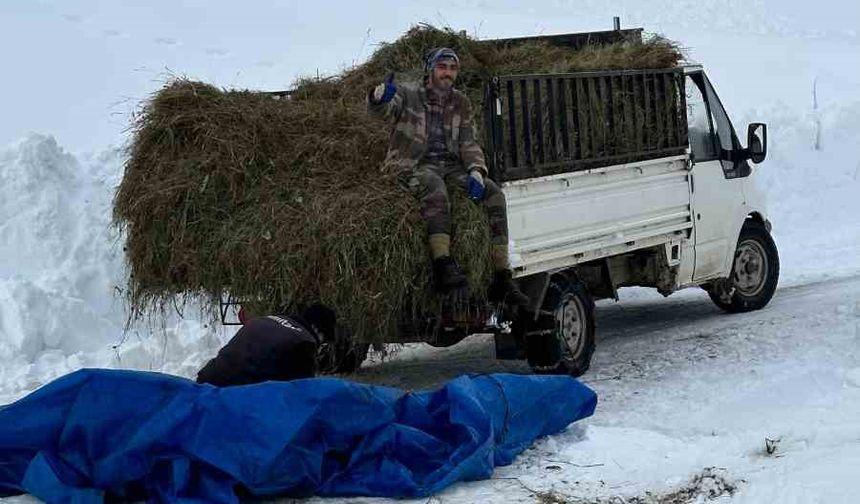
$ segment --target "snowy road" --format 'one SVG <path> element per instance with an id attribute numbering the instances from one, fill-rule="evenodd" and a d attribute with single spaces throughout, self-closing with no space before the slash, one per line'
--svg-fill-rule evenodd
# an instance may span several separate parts
<path id="1" fill-rule="evenodd" d="M 719 364 L 724 366 L 764 362 L 778 359 L 809 348 L 805 336 L 819 326 L 835 324 L 842 315 L 856 318 L 860 275 L 779 289 L 772 302 L 763 310 L 745 314 L 727 314 L 717 308 L 703 291 L 696 289 L 681 291 L 668 298 L 645 289 L 621 290 L 621 302 L 603 301 L 597 305 L 597 348 L 589 372 L 581 379 L 601 392 L 601 407 L 605 409 L 617 391 L 629 388 L 633 381 L 652 382 L 675 377 L 686 369 Z M 494 359 L 491 336 L 477 335 L 449 348 L 434 348 L 424 345 L 409 345 L 384 363 L 367 365 L 355 376 L 357 380 L 409 389 L 419 389 L 437 386 L 460 374 L 474 372 L 531 372 L 526 364 L 519 361 L 498 361 Z"/>
<path id="2" fill-rule="evenodd" d="M 598 347 L 590 372 L 583 378 L 601 397 L 596 416 L 565 432 L 537 444 L 511 466 L 497 470 L 494 481 L 460 484 L 437 497 L 440 502 L 533 502 L 554 496 L 570 502 L 587 499 L 665 494 L 680 487 L 708 467 L 719 467 L 716 480 L 706 478 L 704 486 L 738 485 L 732 502 L 856 502 L 860 492 L 854 482 L 860 467 L 860 313 L 860 275 L 781 288 L 768 307 L 755 313 L 728 315 L 718 310 L 701 290 L 683 291 L 667 299 L 638 289 L 620 303 L 601 303 L 598 307 Z M 523 363 L 494 361 L 491 338 L 478 335 L 447 349 L 411 346 L 386 363 L 361 369 L 358 380 L 407 388 L 423 388 L 437 385 L 459 374 L 473 372 L 529 372 Z M 765 438 L 780 439 L 773 457 L 765 455 Z"/>

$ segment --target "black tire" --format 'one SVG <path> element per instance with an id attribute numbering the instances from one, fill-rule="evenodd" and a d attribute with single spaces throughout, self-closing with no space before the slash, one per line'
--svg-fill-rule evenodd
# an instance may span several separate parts
<path id="1" fill-rule="evenodd" d="M 730 279 L 708 285 L 706 289 L 712 301 L 720 308 L 730 313 L 741 313 L 760 309 L 768 304 L 775 292 L 778 282 L 780 266 L 777 248 L 770 234 L 762 223 L 748 219 L 742 227 L 736 248 Z"/>
<path id="2" fill-rule="evenodd" d="M 536 321 L 526 322 L 524 338 L 527 359 L 534 372 L 540 374 L 566 374 L 579 377 L 586 372 L 589 367 L 595 347 L 595 336 L 594 302 L 586 287 L 582 282 L 563 275 L 555 275 L 551 281 Z"/>

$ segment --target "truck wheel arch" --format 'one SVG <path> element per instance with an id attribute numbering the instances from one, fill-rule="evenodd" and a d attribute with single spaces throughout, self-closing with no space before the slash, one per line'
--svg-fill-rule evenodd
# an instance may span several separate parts
<path id="1" fill-rule="evenodd" d="M 752 211 L 747 215 L 746 219 L 750 219 L 763 225 L 768 232 L 771 232 L 772 226 L 771 222 L 767 219 L 764 216 L 761 212 L 757 211 Z"/>

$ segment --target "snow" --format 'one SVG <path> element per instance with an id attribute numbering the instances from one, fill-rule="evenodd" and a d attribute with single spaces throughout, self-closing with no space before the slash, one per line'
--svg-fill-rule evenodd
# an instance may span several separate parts
<path id="1" fill-rule="evenodd" d="M 187 320 L 154 331 L 142 328 L 124 334 L 126 315 L 121 297 L 117 294 L 124 284 L 124 268 L 120 236 L 110 227 L 111 198 L 121 175 L 122 152 L 114 148 L 95 156 L 85 155 L 78 157 L 62 149 L 51 136 L 33 135 L 0 151 L 0 357 L 4 364 L 0 369 L 0 405 L 60 375 L 82 367 L 122 367 L 159 370 L 189 376 L 195 372 L 202 360 L 217 348 L 225 331 L 219 328 L 217 332 L 198 321 Z"/>
<path id="2" fill-rule="evenodd" d="M 80 367 L 111 367 L 153 370 L 191 377 L 233 332 L 230 328 L 212 327 L 194 318 L 171 318 L 161 327 L 138 326 L 124 333 L 126 315 L 121 295 L 125 274 L 120 237 L 110 226 L 111 200 L 122 171 L 123 150 L 103 146 L 123 140 L 127 116 L 104 123 L 112 102 L 141 98 L 158 84 L 156 70 L 168 65 L 220 84 L 275 89 L 295 76 L 295 69 L 336 71 L 343 54 L 366 57 L 375 41 L 393 37 L 412 21 L 442 16 L 486 37 L 565 32 L 605 26 L 612 15 L 621 14 L 624 24 L 660 31 L 690 47 L 691 57 L 703 63 L 742 138 L 749 121 L 769 124 L 769 159 L 754 169 L 757 182 L 767 195 L 783 269 L 779 289 L 768 308 L 750 314 L 723 315 L 700 290 L 682 291 L 666 299 L 647 289 L 623 289 L 621 303 L 598 303 L 598 343 L 591 370 L 583 379 L 601 396 L 595 416 L 537 444 L 489 481 L 458 484 L 433 499 L 442 502 L 534 502 L 539 497 L 604 502 L 611 498 L 680 497 L 676 502 L 701 502 L 710 490 L 717 502 L 855 502 L 857 469 L 860 465 L 860 291 L 860 79 L 857 5 L 840 2 L 655 2 L 548 2 L 523 10 L 518 3 L 475 1 L 419 7 L 408 17 L 377 18 L 392 5 L 378 2 L 359 12 L 302 12 L 306 27 L 288 34 L 298 50 L 282 57 L 279 44 L 269 44 L 281 26 L 269 19 L 253 38 L 232 27 L 224 40 L 214 37 L 234 8 L 213 5 L 209 26 L 189 24 L 196 9 L 186 6 L 176 12 L 178 21 L 163 25 L 152 20 L 157 9 L 134 8 L 137 29 L 119 23 L 126 8 L 67 3 L 63 10 L 43 5 L 1 6 L 2 18 L 19 21 L 0 38 L 35 32 L 43 16 L 51 17 L 52 32 L 69 42 L 58 47 L 47 38 L 9 56 L 33 78 L 4 80 L 0 163 L 0 404 L 10 402 L 56 377 Z M 448 349 L 409 344 L 384 363 L 368 362 L 355 379 L 415 389 L 431 387 L 464 372 L 529 372 L 525 363 L 494 360 L 491 337 L 476 335 Z M 64 89 L 45 88 L 58 71 L 70 76 Z M 766 438 L 777 440 L 774 454 L 765 452 Z M 109 51 L 95 43 L 100 36 L 110 40 Z M 73 58 L 72 51 L 91 55 L 88 61 Z M 116 65 L 116 54 L 127 55 L 129 60 Z M 342 36 L 333 40 L 327 35 L 342 28 Z M 307 30 L 325 23 L 331 30 Z M 135 75 L 135 64 L 150 69 Z"/>
<path id="3" fill-rule="evenodd" d="M 595 416 L 536 444 L 510 466 L 497 470 L 492 482 L 461 484 L 438 496 L 441 502 L 533 502 L 531 491 L 592 499 L 666 493 L 687 484 L 689 479 L 715 466 L 726 481 L 739 487 L 731 502 L 855 502 L 852 490 L 860 451 L 860 375 L 860 279 L 857 275 L 782 288 L 765 311 L 730 316 L 717 310 L 702 291 L 685 291 L 664 300 L 658 295 L 637 294 L 616 304 L 602 302 L 598 311 L 598 344 L 592 367 L 582 380 L 599 392 L 600 400 Z M 454 347 L 428 350 L 406 349 L 385 365 L 364 367 L 359 379 L 409 388 L 431 387 L 461 373 L 497 371 L 528 372 L 524 363 L 493 361 L 490 337 L 473 337 Z M 766 455 L 765 438 L 779 440 L 774 455 Z"/>

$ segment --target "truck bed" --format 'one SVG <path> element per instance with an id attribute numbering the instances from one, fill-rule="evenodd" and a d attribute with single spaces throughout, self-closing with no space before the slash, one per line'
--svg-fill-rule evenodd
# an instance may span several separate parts
<path id="1" fill-rule="evenodd" d="M 566 267 L 584 262 L 652 246 L 679 242 L 689 237 L 692 228 L 690 180 L 687 154 L 600 168 L 508 182 L 502 186 L 507 199 L 511 244 L 511 263 L 519 277 Z"/>

